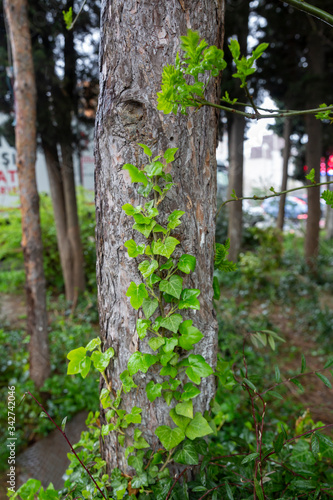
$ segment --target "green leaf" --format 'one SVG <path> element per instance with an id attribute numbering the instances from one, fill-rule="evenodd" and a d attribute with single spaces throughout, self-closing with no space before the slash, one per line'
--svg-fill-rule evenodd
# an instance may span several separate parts
<path id="1" fill-rule="evenodd" d="M 134 441 L 134 448 L 137 449 L 142 449 L 149 448 L 150 446 L 146 440 L 142 437 L 141 437 Z"/>
<path id="2" fill-rule="evenodd" d="M 128 414 L 124 416 L 124 418 L 128 425 L 129 424 L 137 424 L 141 423 L 141 417 L 140 413 L 142 412 L 142 409 L 136 406 L 132 408 L 131 413 Z"/>
<path id="3" fill-rule="evenodd" d="M 168 270 L 173 267 L 173 262 L 172 258 L 171 258 L 167 260 L 164 265 L 163 264 L 160 268 L 161 272 L 163 270 Z"/>
<path id="4" fill-rule="evenodd" d="M 149 345 L 151 349 L 155 351 L 159 349 L 161 346 L 165 344 L 165 339 L 161 337 L 152 337 L 148 342 Z"/>
<path id="5" fill-rule="evenodd" d="M 213 298 L 214 300 L 218 300 L 220 299 L 221 291 L 219 281 L 216 275 L 215 277 L 214 275 L 213 280 L 213 289 L 214 293 Z"/>
<path id="6" fill-rule="evenodd" d="M 179 314 L 172 314 L 172 315 L 168 317 L 163 319 L 160 324 L 160 326 L 165 328 L 173 332 L 173 333 L 177 333 L 178 331 L 179 326 L 183 319 L 181 315 Z"/>
<path id="7" fill-rule="evenodd" d="M 86 345 L 85 349 L 88 351 L 92 351 L 97 347 L 100 345 L 101 345 L 101 341 L 100 337 L 98 337 L 93 339 Z"/>
<path id="8" fill-rule="evenodd" d="M 275 378 L 277 383 L 280 383 L 281 381 L 281 376 L 280 371 L 278 366 L 276 364 L 275 369 Z"/>
<path id="9" fill-rule="evenodd" d="M 149 224 L 143 224 L 135 223 L 132 228 L 143 234 L 147 239 L 156 224 L 156 222 L 155 220 L 151 220 Z"/>
<path id="10" fill-rule="evenodd" d="M 151 366 L 157 362 L 158 358 L 157 356 L 145 353 L 141 353 L 139 350 L 131 355 L 128 361 L 128 370 L 131 376 L 135 374 L 140 370 L 142 373 L 146 373 Z"/>
<path id="11" fill-rule="evenodd" d="M 196 289 L 184 289 L 181 294 L 179 305 L 179 309 L 188 309 L 199 310 L 200 308 L 200 304 L 197 298 L 200 294 L 200 290 Z"/>
<path id="12" fill-rule="evenodd" d="M 169 259 L 169 258 L 174 251 L 176 246 L 180 243 L 177 239 L 170 236 L 166 238 L 164 244 L 160 238 L 156 241 L 152 242 L 151 247 L 154 254 L 163 256 Z"/>
<path id="13" fill-rule="evenodd" d="M 168 229 L 174 229 L 181 224 L 180 217 L 185 214 L 185 212 L 180 210 L 174 210 L 169 216 L 167 220 L 169 221 L 168 225 L 167 226 Z"/>
<path id="14" fill-rule="evenodd" d="M 86 354 L 86 349 L 82 347 L 77 348 L 71 351 L 67 354 L 67 358 L 71 361 L 70 362 L 67 369 L 67 374 L 70 375 L 80 373 L 81 370 L 80 365 L 81 361 L 85 358 Z"/>
<path id="15" fill-rule="evenodd" d="M 174 349 L 178 344 L 178 339 L 174 337 L 170 338 L 165 338 L 165 344 L 163 348 L 163 351 L 166 353 L 173 353 Z"/>
<path id="16" fill-rule="evenodd" d="M 195 444 L 190 441 L 186 440 L 183 444 L 181 449 L 179 450 L 174 454 L 173 459 L 176 463 L 180 463 L 186 465 L 198 465 L 199 461 L 199 456 L 195 448 Z"/>
<path id="17" fill-rule="evenodd" d="M 162 386 L 161 384 L 155 384 L 154 381 L 150 381 L 146 386 L 147 398 L 148 396 L 149 401 L 153 402 L 156 398 L 161 396 Z"/>
<path id="18" fill-rule="evenodd" d="M 234 500 L 234 497 L 231 489 L 228 482 L 225 482 L 226 491 L 228 499 L 230 500 Z"/>
<path id="19" fill-rule="evenodd" d="M 163 397 L 168 406 L 170 406 L 171 402 L 173 398 L 173 392 L 171 391 L 164 391 L 163 393 Z"/>
<path id="20" fill-rule="evenodd" d="M 180 258 L 177 265 L 178 269 L 183 272 L 187 274 L 195 270 L 196 264 L 196 259 L 194 256 L 187 254 L 183 254 Z"/>
<path id="21" fill-rule="evenodd" d="M 151 178 L 155 176 L 160 176 L 163 170 L 164 164 L 159 161 L 155 161 L 157 162 L 152 162 L 152 163 L 146 166 L 145 165 L 144 171 L 146 172 L 148 177 Z"/>
<path id="22" fill-rule="evenodd" d="M 120 379 L 123 385 L 123 388 L 126 393 L 130 392 L 131 388 L 136 388 L 137 386 L 134 382 L 128 370 L 124 370 L 120 375 Z"/>
<path id="23" fill-rule="evenodd" d="M 302 362 L 301 360 L 301 373 L 304 373 L 306 368 L 306 360 L 303 353 L 301 355 Z"/>
<path id="24" fill-rule="evenodd" d="M 188 362 L 190 366 L 186 370 L 186 374 L 194 383 L 198 385 L 201 381 L 201 377 L 207 377 L 212 374 L 213 374 L 213 370 L 210 365 L 205 362 L 204 358 L 200 355 L 195 355 L 191 354 L 188 358 Z"/>
<path id="25" fill-rule="evenodd" d="M 137 143 L 138 145 L 139 146 L 143 148 L 144 152 L 147 156 L 151 157 L 153 153 L 152 152 L 149 147 L 143 144 L 139 143 Z"/>
<path id="26" fill-rule="evenodd" d="M 311 448 L 312 452 L 315 456 L 316 457 L 320 451 L 320 447 L 318 438 L 315 433 L 312 435 L 311 442 Z"/>
<path id="27" fill-rule="evenodd" d="M 133 217 L 135 222 L 141 225 L 149 225 L 151 222 L 151 218 L 147 217 L 146 217 L 140 213 L 139 214 L 135 214 Z"/>
<path id="28" fill-rule="evenodd" d="M 321 197 L 326 203 L 326 204 L 332 208 L 333 208 L 333 191 L 329 190 L 324 190 L 321 196 Z"/>
<path id="29" fill-rule="evenodd" d="M 275 452 L 278 454 L 281 450 L 283 448 L 284 442 L 284 437 L 283 433 L 279 433 L 277 437 L 274 441 L 273 443 Z"/>
<path id="30" fill-rule="evenodd" d="M 153 229 L 153 233 L 162 232 L 164 234 L 168 233 L 167 232 L 167 230 L 160 225 L 158 224 L 156 224 Z"/>
<path id="31" fill-rule="evenodd" d="M 88 375 L 91 365 L 91 358 L 86 356 L 85 359 L 84 357 L 80 363 L 80 371 L 82 378 L 86 378 L 87 374 Z"/>
<path id="32" fill-rule="evenodd" d="M 69 9 L 67 12 L 63 10 L 62 12 L 64 21 L 66 26 L 66 29 L 69 30 L 72 28 L 73 16 L 73 11 L 72 7 L 69 7 Z"/>
<path id="33" fill-rule="evenodd" d="M 310 172 L 304 177 L 312 183 L 315 183 L 315 170 L 313 167 Z"/>
<path id="34" fill-rule="evenodd" d="M 315 372 L 316 376 L 325 384 L 326 388 L 327 386 L 330 390 L 332 387 L 332 385 L 328 378 L 322 374 L 318 372 Z"/>
<path id="35" fill-rule="evenodd" d="M 194 344 L 198 342 L 203 338 L 203 334 L 195 327 L 192 326 L 193 320 L 185 320 L 180 326 L 179 330 L 181 334 L 179 338 L 179 344 L 183 349 L 187 350 L 191 350 Z"/>
<path id="36" fill-rule="evenodd" d="M 244 378 L 243 381 L 245 384 L 255 392 L 258 392 L 255 386 L 251 381 L 246 378 Z"/>
<path id="37" fill-rule="evenodd" d="M 259 482 L 255 477 L 254 479 L 255 489 L 258 499 L 259 500 L 265 500 L 264 497 L 264 495 L 261 486 Z"/>
<path id="38" fill-rule="evenodd" d="M 145 260 L 139 264 L 138 268 L 143 276 L 146 278 L 148 278 L 158 267 L 158 263 L 157 261 L 153 259 L 154 260 Z"/>
<path id="39" fill-rule="evenodd" d="M 137 310 L 142 304 L 144 299 L 148 297 L 148 294 L 144 284 L 142 283 L 138 285 L 132 281 L 126 293 L 126 297 L 130 297 L 130 302 L 133 308 Z"/>
<path id="40" fill-rule="evenodd" d="M 144 244 L 140 245 L 137 245 L 133 239 L 132 239 L 125 242 L 124 245 L 127 249 L 129 257 L 134 258 L 135 258 L 139 255 L 144 254 L 145 249 L 145 245 Z"/>
<path id="41" fill-rule="evenodd" d="M 103 353 L 99 351 L 94 351 L 91 356 L 91 360 L 93 361 L 94 366 L 99 372 L 103 372 L 107 367 L 109 364 L 110 360 L 114 355 L 114 350 L 111 346 Z"/>
<path id="42" fill-rule="evenodd" d="M 122 206 L 122 210 L 124 210 L 127 216 L 132 216 L 141 212 L 142 208 L 141 206 L 133 207 L 131 204 L 127 203 Z"/>
<path id="43" fill-rule="evenodd" d="M 296 379 L 291 379 L 290 382 L 291 382 L 296 386 L 300 393 L 304 393 L 304 388 L 300 382 Z"/>
<path id="44" fill-rule="evenodd" d="M 248 455 L 242 460 L 241 464 L 243 465 L 249 463 L 253 461 L 260 456 L 260 453 L 256 452 Z"/>
<path id="45" fill-rule="evenodd" d="M 185 384 L 183 388 L 183 392 L 181 396 L 182 400 L 187 401 L 187 400 L 195 398 L 196 396 L 200 394 L 201 391 L 195 386 L 190 382 L 186 384 Z"/>
<path id="46" fill-rule="evenodd" d="M 209 434 L 214 433 L 213 432 L 207 421 L 202 415 L 201 413 L 197 412 L 187 427 L 185 432 L 186 436 L 187 437 L 192 440 L 196 439 L 196 438 L 205 436 Z"/>
<path id="47" fill-rule="evenodd" d="M 158 300 L 156 299 L 152 299 L 148 298 L 150 299 L 144 299 L 142 303 L 142 307 L 145 317 L 148 319 L 152 316 L 158 307 Z"/>
<path id="48" fill-rule="evenodd" d="M 132 183 L 137 183 L 141 182 L 145 186 L 147 186 L 148 182 L 146 176 L 143 172 L 139 171 L 137 167 L 131 164 L 126 164 L 121 168 L 124 170 L 128 170 Z"/>
<path id="49" fill-rule="evenodd" d="M 163 376 L 170 376 L 173 378 L 175 378 L 176 377 L 178 372 L 176 368 L 168 364 L 162 368 L 160 372 L 160 375 Z"/>
<path id="50" fill-rule="evenodd" d="M 147 330 L 151 324 L 151 322 L 150 320 L 142 319 L 138 319 L 136 325 L 136 327 L 138 335 L 141 340 L 144 339 L 147 333 Z"/>
<path id="51" fill-rule="evenodd" d="M 193 403 L 191 399 L 190 399 L 176 405 L 175 410 L 178 415 L 181 415 L 187 417 L 191 419 L 193 418 Z"/>
<path id="52" fill-rule="evenodd" d="M 178 150 L 180 148 L 170 148 L 166 150 L 163 157 L 166 161 L 168 163 L 169 163 L 173 162 L 175 158 L 174 159 L 175 154 Z"/>
<path id="53" fill-rule="evenodd" d="M 151 287 L 153 287 L 157 282 L 162 281 L 160 280 L 162 279 L 155 274 L 151 274 L 146 280 L 147 285 Z"/>
<path id="54" fill-rule="evenodd" d="M 179 428 L 172 429 L 167 426 L 160 426 L 156 429 L 155 433 L 160 440 L 165 449 L 169 451 L 175 447 L 179 444 L 185 439 L 185 435 L 183 431 Z"/>
<path id="55" fill-rule="evenodd" d="M 169 278 L 169 280 L 163 280 L 159 283 L 159 287 L 160 291 L 165 292 L 172 296 L 177 298 L 178 300 L 180 297 L 182 292 L 182 288 L 183 280 L 180 276 L 176 275 L 174 275 Z"/>
<path id="56" fill-rule="evenodd" d="M 269 394 L 278 399 L 282 399 L 282 400 L 284 399 L 283 396 L 282 396 L 277 392 L 273 390 L 271 390 L 270 389 Z"/>
<path id="57" fill-rule="evenodd" d="M 181 415 L 179 415 L 177 414 L 174 408 L 170 410 L 169 414 L 172 419 L 177 426 L 182 430 L 185 431 L 186 428 L 191 420 L 192 419 Z"/>

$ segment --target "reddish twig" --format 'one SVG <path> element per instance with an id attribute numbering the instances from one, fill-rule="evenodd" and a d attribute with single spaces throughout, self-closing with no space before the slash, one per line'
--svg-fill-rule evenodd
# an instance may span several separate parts
<path id="1" fill-rule="evenodd" d="M 83 463 L 76 452 L 75 451 L 72 445 L 68 439 L 67 436 L 63 430 L 56 424 L 52 418 L 45 409 L 39 402 L 31 393 L 32 392 L 28 391 L 27 392 L 35 401 L 47 416 L 49 419 L 55 426 L 63 436 L 67 442 L 70 447 L 72 452 L 78 460 L 83 468 L 84 468 L 99 491 L 102 495 L 105 500 L 107 500 L 107 499 L 100 488 L 95 480 L 89 471 Z"/>
<path id="2" fill-rule="evenodd" d="M 168 500 L 170 496 L 172 491 L 176 484 L 189 467 L 186 467 L 175 479 L 169 491 L 168 492 L 166 499 L 167 500 Z"/>

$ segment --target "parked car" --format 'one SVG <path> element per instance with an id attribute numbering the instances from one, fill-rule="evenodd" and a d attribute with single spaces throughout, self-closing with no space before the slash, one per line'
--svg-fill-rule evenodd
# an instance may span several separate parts
<path id="1" fill-rule="evenodd" d="M 308 210 L 307 202 L 304 200 L 295 196 L 287 196 L 285 204 L 285 218 L 294 220 L 299 219 L 306 219 Z M 261 206 L 266 214 L 274 218 L 278 217 L 280 198 L 276 197 L 277 198 L 269 198 L 263 201 Z"/>

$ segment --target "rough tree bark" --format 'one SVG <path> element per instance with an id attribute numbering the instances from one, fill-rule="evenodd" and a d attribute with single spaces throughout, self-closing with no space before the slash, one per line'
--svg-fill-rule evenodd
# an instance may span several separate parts
<path id="1" fill-rule="evenodd" d="M 4 5 L 9 27 L 12 50 L 15 81 L 15 106 L 16 116 L 15 139 L 17 154 L 17 164 L 20 192 L 22 223 L 22 244 L 26 276 L 27 316 L 27 332 L 30 336 L 29 350 L 30 354 L 30 376 L 38 388 L 42 386 L 50 371 L 47 324 L 46 295 L 39 211 L 39 199 L 36 182 L 35 171 L 36 149 L 36 90 L 26 0 L 5 0 Z"/>
<path id="2" fill-rule="evenodd" d="M 131 306 L 125 294 L 131 281 L 140 282 L 140 277 L 136 262 L 128 257 L 124 242 L 131 238 L 140 241 L 121 207 L 125 202 L 136 203 L 140 200 L 122 167 L 126 162 L 141 165 L 144 160 L 137 143 L 145 143 L 157 153 L 171 147 L 180 147 L 173 172 L 177 188 L 163 203 L 163 209 L 168 213 L 177 208 L 185 210 L 184 221 L 175 235 L 181 242 L 181 250 L 197 257 L 196 271 L 188 280 L 189 286 L 201 289 L 201 310 L 189 315 L 206 337 L 195 348 L 212 366 L 216 364 L 217 336 L 217 325 L 212 304 L 212 294 L 216 193 L 216 133 L 217 121 L 215 113 L 210 107 L 196 112 L 189 111 L 188 116 L 166 116 L 156 110 L 156 93 L 160 88 L 162 65 L 173 62 L 180 44 L 178 36 L 186 34 L 188 28 L 199 31 L 209 44 L 220 44 L 220 4 L 214 0 L 188 1 L 130 0 L 103 0 L 101 15 L 100 95 L 96 124 L 96 159 L 97 279 L 101 335 L 105 349 L 112 345 L 116 353 L 116 358 L 108 370 L 108 376 L 114 389 L 120 389 L 119 374 L 127 368 L 127 362 L 131 354 L 139 349 L 144 352 L 151 352 L 145 341 L 139 341 L 135 328 L 138 315 Z M 158 425 L 171 424 L 168 408 L 161 397 L 151 404 L 147 399 L 144 387 L 151 377 L 149 373 L 145 376 L 135 376 L 138 388 L 123 397 L 123 407 L 129 409 L 136 405 L 143 408 L 142 426 L 145 437 L 152 446 L 159 444 L 154 432 Z M 102 441 L 102 453 L 110 469 L 118 467 L 124 471 L 127 467 L 124 451 L 112 434 Z M 196 398 L 196 411 L 205 412 L 215 392 L 214 378 L 204 379 L 200 397 Z M 210 82 L 209 92 L 211 100 L 216 99 L 217 88 Z"/>
<path id="3" fill-rule="evenodd" d="M 282 180 L 281 191 L 285 191 L 287 189 L 288 173 L 288 166 L 290 154 L 290 146 L 291 122 L 290 118 L 286 118 L 284 124 L 283 135 L 284 139 L 283 160 Z M 285 206 L 286 194 L 282 194 L 280 197 L 279 206 L 279 211 L 277 221 L 277 228 L 283 231 L 285 212 Z"/>
<path id="4" fill-rule="evenodd" d="M 305 239 L 305 255 L 306 261 L 312 271 L 316 271 L 316 264 L 319 248 L 319 225 L 321 213 L 320 208 L 320 188 L 308 188 L 308 215 Z M 309 100 L 308 104 L 311 108 L 312 104 L 319 103 L 322 95 L 320 82 L 323 77 L 324 63 L 324 58 L 322 46 L 322 40 L 320 36 L 316 31 L 309 35 L 308 71 L 312 78 L 309 82 Z M 308 141 L 306 145 L 306 162 L 309 173 L 313 168 L 315 171 L 315 182 L 320 182 L 320 161 L 322 153 L 322 123 L 313 116 L 307 116 L 305 120 L 306 126 L 306 132 L 308 136 Z"/>

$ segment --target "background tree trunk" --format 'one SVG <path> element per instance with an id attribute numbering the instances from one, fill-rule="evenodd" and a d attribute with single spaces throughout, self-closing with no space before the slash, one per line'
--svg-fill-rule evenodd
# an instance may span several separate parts
<path id="1" fill-rule="evenodd" d="M 19 183 L 22 220 L 22 244 L 26 276 L 27 314 L 27 332 L 30 336 L 29 348 L 30 352 L 30 376 L 38 388 L 42 386 L 50 371 L 48 341 L 45 280 L 43 266 L 42 244 L 39 211 L 39 202 L 35 174 L 36 146 L 36 90 L 26 0 L 5 0 L 5 11 L 8 21 L 12 49 L 15 81 L 15 106 L 16 116 L 15 139 L 17 155 L 17 164 Z"/>
<path id="2" fill-rule="evenodd" d="M 288 166 L 290 154 L 290 146 L 291 122 L 290 118 L 286 118 L 284 122 L 283 135 L 284 140 L 283 159 L 282 180 L 281 191 L 285 191 L 287 189 L 288 173 Z M 286 194 L 281 194 L 279 202 L 279 211 L 277 221 L 277 228 L 283 231 L 285 212 L 285 206 Z"/>
<path id="3" fill-rule="evenodd" d="M 315 271 L 317 258 L 319 249 L 319 225 L 321 213 L 320 208 L 320 188 L 308 188 L 308 215 L 305 239 L 305 255 L 306 261 L 312 271 Z M 324 67 L 324 57 L 322 47 L 322 40 L 320 36 L 317 32 L 312 32 L 309 36 L 308 70 L 311 77 L 308 91 L 310 96 L 308 104 L 310 108 L 313 104 L 318 105 L 322 98 L 321 84 Z M 308 141 L 306 145 L 306 162 L 309 172 L 315 168 L 315 182 L 320 182 L 320 163 L 322 152 L 322 123 L 313 116 L 307 116 L 305 119 Z"/>
<path id="4" fill-rule="evenodd" d="M 199 31 L 209 44 L 220 44 L 220 10 L 214 0 L 195 2 L 172 0 L 165 2 L 150 0 L 134 3 L 123 0 L 103 0 L 101 16 L 100 94 L 96 125 L 96 164 L 97 272 L 99 310 L 102 341 L 105 349 L 112 345 L 116 354 L 113 366 L 107 370 L 114 389 L 120 389 L 119 374 L 127 368 L 127 362 L 131 354 L 139 349 L 144 352 L 152 352 L 145 341 L 140 341 L 135 330 L 138 314 L 131 306 L 125 294 L 131 281 L 141 281 L 136 262 L 128 257 L 124 242 L 132 238 L 140 242 L 140 237 L 132 229 L 132 224 L 121 208 L 125 202 L 137 203 L 140 199 L 122 167 L 126 162 L 141 165 L 144 160 L 137 142 L 147 144 L 156 155 L 170 147 L 180 147 L 173 171 L 176 192 L 163 201 L 163 212 L 168 213 L 177 208 L 184 210 L 183 223 L 175 235 L 181 242 L 181 250 L 197 257 L 196 271 L 187 280 L 188 286 L 201 289 L 201 309 L 188 315 L 205 336 L 195 349 L 213 366 L 216 362 L 217 340 L 217 325 L 212 304 L 212 286 L 215 226 L 216 186 L 216 137 L 217 117 L 213 109 L 205 108 L 197 112 L 190 111 L 188 116 L 165 116 L 156 109 L 157 102 L 156 93 L 160 88 L 162 65 L 173 62 L 180 44 L 179 36 L 186 34 L 188 28 Z M 157 425 L 170 424 L 169 409 L 162 398 L 149 402 L 144 388 L 151 378 L 150 373 L 134 376 L 139 389 L 124 395 L 122 405 L 127 410 L 136 405 L 143 408 L 142 423 L 145 438 L 153 446 L 159 443 L 154 433 Z M 124 448 L 120 447 L 114 435 L 110 434 L 102 441 L 102 453 L 110 469 L 118 467 L 125 471 Z M 196 411 L 205 412 L 215 392 L 215 380 L 210 377 L 202 380 L 201 395 L 195 399 Z M 209 88 L 210 99 L 215 101 L 217 90 L 211 82 Z M 104 424 L 104 410 L 100 413 Z"/>
<path id="5" fill-rule="evenodd" d="M 243 195 L 243 164 L 244 156 L 243 151 L 245 124 L 245 117 L 238 115 L 233 115 L 231 121 L 229 147 L 229 179 L 228 198 L 229 200 L 233 189 L 235 192 L 237 197 L 241 198 Z M 242 201 L 229 203 L 228 211 L 229 215 L 228 232 L 228 237 L 230 241 L 229 259 L 233 261 L 237 260 L 241 248 L 242 238 Z"/>

